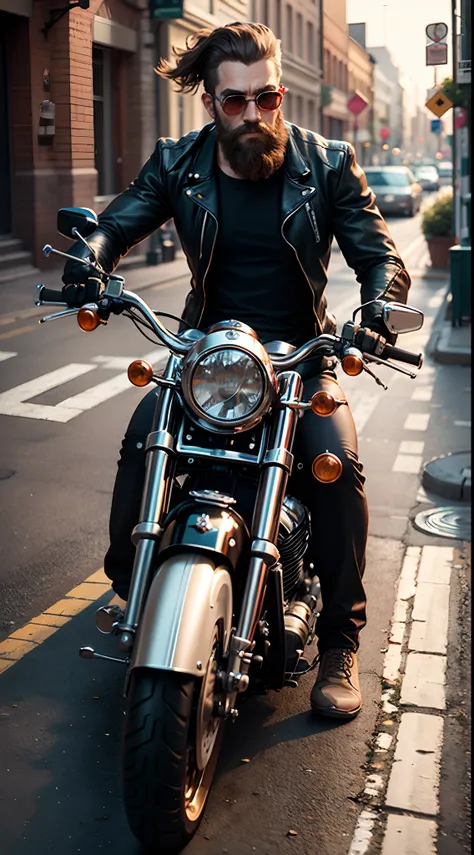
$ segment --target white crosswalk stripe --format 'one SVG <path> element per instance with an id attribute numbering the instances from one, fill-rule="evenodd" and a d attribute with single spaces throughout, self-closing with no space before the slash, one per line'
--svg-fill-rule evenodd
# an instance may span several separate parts
<path id="1" fill-rule="evenodd" d="M 0 351 L 0 362 L 7 360 L 18 355 L 14 352 L 6 352 Z"/>
<path id="2" fill-rule="evenodd" d="M 71 363 L 14 387 L 0 394 L 0 415 L 6 415 L 64 423 L 97 406 L 132 387 L 124 370 L 133 361 L 133 357 L 98 357 L 93 358 L 94 364 Z M 54 405 L 31 403 L 31 399 L 99 368 L 105 368 L 114 370 L 121 369 L 121 373 L 103 382 L 96 384 L 77 394 L 69 397 Z M 167 357 L 167 351 L 163 348 L 155 349 L 141 357 L 156 366 L 163 363 Z"/>

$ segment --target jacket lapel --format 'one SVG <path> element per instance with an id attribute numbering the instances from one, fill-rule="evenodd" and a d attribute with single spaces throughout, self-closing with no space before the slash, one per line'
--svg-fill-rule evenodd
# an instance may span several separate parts
<path id="1" fill-rule="evenodd" d="M 293 135 L 291 126 L 288 126 L 289 131 L 287 151 L 285 159 L 285 178 L 283 183 L 282 204 L 282 225 L 301 207 L 315 195 L 317 191 L 316 187 L 310 185 L 308 182 L 311 176 L 311 171 L 307 163 L 297 148 Z"/>

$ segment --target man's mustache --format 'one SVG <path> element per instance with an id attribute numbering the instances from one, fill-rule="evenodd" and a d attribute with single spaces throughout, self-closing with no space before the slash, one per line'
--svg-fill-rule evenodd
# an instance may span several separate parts
<path id="1" fill-rule="evenodd" d="M 247 123 L 232 131 L 231 134 L 233 139 L 237 139 L 242 136 L 249 133 L 257 133 L 263 136 L 274 138 L 275 135 L 271 128 L 265 125 L 258 123 Z"/>

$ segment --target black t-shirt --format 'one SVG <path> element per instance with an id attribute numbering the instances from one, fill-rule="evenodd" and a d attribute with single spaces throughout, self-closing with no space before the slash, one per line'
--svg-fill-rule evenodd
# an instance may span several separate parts
<path id="1" fill-rule="evenodd" d="M 206 303 L 200 326 L 203 330 L 221 320 L 236 319 L 251 326 L 262 341 L 283 340 L 298 346 L 315 335 L 312 291 L 299 265 L 294 251 L 285 241 L 281 232 L 281 201 L 283 182 L 283 168 L 267 179 L 252 181 L 232 178 L 216 167 L 216 176 L 219 206 L 219 224 L 212 262 L 205 285 Z"/>

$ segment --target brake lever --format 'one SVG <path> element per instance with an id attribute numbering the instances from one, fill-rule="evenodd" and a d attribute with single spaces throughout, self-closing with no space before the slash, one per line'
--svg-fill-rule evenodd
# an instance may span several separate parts
<path id="1" fill-rule="evenodd" d="M 71 308 L 64 311 L 55 313 L 44 317 L 39 319 L 40 324 L 73 314 L 78 314 L 79 309 L 75 308 Z M 36 305 L 45 305 L 48 303 L 41 301 L 37 301 Z M 63 305 L 62 303 L 57 305 Z M 51 305 L 51 303 L 48 304 Z"/>
<path id="2" fill-rule="evenodd" d="M 368 360 L 376 363 L 390 368 L 411 378 L 416 380 L 417 374 L 410 371 L 392 363 L 387 360 L 382 359 L 371 354 L 364 353 L 364 358 Z"/>
<path id="3" fill-rule="evenodd" d="M 386 392 L 388 388 L 388 387 L 381 379 L 364 364 L 363 366 L 363 370 L 367 373 L 376 381 L 377 385 L 379 385 L 383 387 Z"/>

